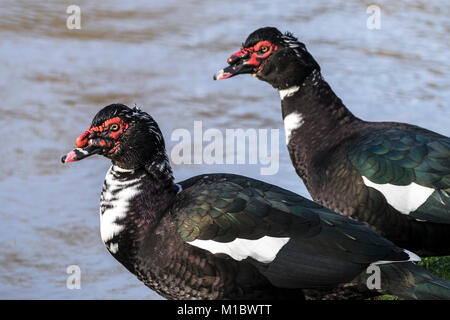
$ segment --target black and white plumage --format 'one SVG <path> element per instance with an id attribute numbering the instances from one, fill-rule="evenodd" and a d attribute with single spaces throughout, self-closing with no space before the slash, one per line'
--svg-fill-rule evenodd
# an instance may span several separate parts
<path id="1" fill-rule="evenodd" d="M 213 174 L 197 176 L 176 184 L 166 156 L 163 137 L 155 121 L 143 111 L 116 104 L 106 107 L 100 111 L 87 131 L 76 140 L 77 148 L 62 158 L 63 163 L 80 160 L 92 154 L 101 154 L 111 159 L 113 164 L 106 176 L 101 198 L 101 236 L 111 254 L 150 288 L 169 299 L 271 299 L 282 298 L 299 299 L 309 295 L 336 298 L 336 293 L 345 295 L 357 288 L 371 295 L 387 291 L 408 298 L 450 298 L 449 284 L 434 277 L 413 263 L 419 258 L 414 254 L 399 248 L 362 224 L 335 213 L 311 201 L 273 185 L 238 175 L 224 174 Z M 379 264 L 382 274 L 381 292 L 370 292 L 365 286 L 366 268 L 372 264 Z M 352 280 L 352 285 L 342 286 Z"/>
<path id="2" fill-rule="evenodd" d="M 305 46 L 289 33 L 283 34 L 275 28 L 268 27 L 259 29 L 250 34 L 240 51 L 232 56 L 232 64 L 218 73 L 227 77 L 243 73 L 251 73 L 259 79 L 267 82 L 279 91 L 282 104 L 282 113 L 285 129 L 286 142 L 293 165 L 315 201 L 340 213 L 367 224 L 398 245 L 426 256 L 450 254 L 450 138 L 410 124 L 386 122 L 368 122 L 355 117 L 335 94 L 321 75 L 320 66 L 307 51 Z M 262 42 L 274 48 L 270 55 L 259 58 L 258 53 L 251 50 Z M 248 59 L 252 54 L 257 57 Z"/>

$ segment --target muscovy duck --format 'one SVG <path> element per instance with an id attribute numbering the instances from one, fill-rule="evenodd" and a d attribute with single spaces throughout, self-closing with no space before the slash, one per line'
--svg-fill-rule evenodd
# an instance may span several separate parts
<path id="1" fill-rule="evenodd" d="M 250 34 L 240 50 L 227 59 L 229 66 L 214 75 L 215 80 L 225 79 L 240 74 L 249 74 L 272 85 L 280 94 L 287 146 L 295 170 L 304 182 L 313 199 L 319 203 L 344 215 L 366 223 L 399 246 L 413 251 L 423 256 L 450 255 L 450 138 L 410 124 L 387 122 L 368 122 L 355 117 L 347 108 L 322 77 L 319 65 L 301 42 L 289 32 L 284 34 L 274 27 L 264 27 Z"/>
<path id="2" fill-rule="evenodd" d="M 407 298 L 450 299 L 450 284 L 433 276 L 413 262 L 419 259 L 416 255 L 400 248 L 359 222 L 340 215 L 294 193 L 261 181 L 233 174 L 210 174 L 197 176 L 175 184 L 161 131 L 152 117 L 136 107 L 132 109 L 120 104 L 112 104 L 99 111 L 86 131 L 76 139 L 76 148 L 61 158 L 63 163 L 78 161 L 94 154 L 100 154 L 111 160 L 112 165 L 107 173 L 102 189 L 100 211 L 101 237 L 110 253 L 150 288 L 169 299 L 239 299 L 304 298 L 301 288 L 332 288 L 360 277 L 364 287 L 368 265 L 377 264 L 381 273 L 381 292 L 387 292 Z"/>

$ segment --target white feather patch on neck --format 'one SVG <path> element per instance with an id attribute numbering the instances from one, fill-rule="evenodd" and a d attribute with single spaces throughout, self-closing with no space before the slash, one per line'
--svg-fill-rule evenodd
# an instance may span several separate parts
<path id="1" fill-rule="evenodd" d="M 116 165 L 113 165 L 113 166 L 112 170 L 118 172 L 127 173 L 131 173 L 135 170 L 131 169 L 125 169 L 120 167 Z"/>
<path id="2" fill-rule="evenodd" d="M 224 253 L 239 261 L 250 257 L 258 261 L 265 263 L 269 263 L 273 261 L 280 250 L 291 238 L 285 237 L 275 237 L 265 236 L 256 240 L 252 240 L 237 238 L 233 241 L 224 243 L 211 240 L 198 240 L 198 239 L 188 243 L 192 245 L 206 250 L 214 254 L 219 253 Z"/>
<path id="3" fill-rule="evenodd" d="M 140 191 L 141 182 L 140 184 L 141 176 L 131 180 L 120 180 L 114 177 L 114 172 L 131 172 L 134 170 L 128 170 L 120 168 L 116 166 L 111 166 L 106 175 L 105 180 L 107 188 L 103 190 L 101 195 L 100 216 L 100 228 L 101 238 L 105 243 L 110 240 L 124 229 L 123 225 L 117 223 L 118 221 L 126 216 L 130 200 L 136 196 Z M 111 244 L 109 248 L 115 253 L 118 249 L 118 245 Z"/>
<path id="4" fill-rule="evenodd" d="M 303 118 L 301 113 L 296 112 L 292 112 L 284 118 L 284 125 L 285 131 L 286 145 L 288 145 L 291 138 L 292 132 L 294 130 L 299 128 L 304 122 Z"/>
<path id="5" fill-rule="evenodd" d="M 299 90 L 301 88 L 298 86 L 293 86 L 286 89 L 280 90 L 279 91 L 279 92 L 281 100 L 282 100 L 286 97 L 290 97 L 291 96 Z"/>

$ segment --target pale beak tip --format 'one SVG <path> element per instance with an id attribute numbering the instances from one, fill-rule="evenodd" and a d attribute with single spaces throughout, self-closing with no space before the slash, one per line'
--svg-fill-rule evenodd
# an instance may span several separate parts
<path id="1" fill-rule="evenodd" d="M 213 80 L 221 80 L 226 79 L 232 76 L 232 74 L 228 72 L 225 72 L 223 68 L 222 70 L 219 71 L 214 75 Z"/>

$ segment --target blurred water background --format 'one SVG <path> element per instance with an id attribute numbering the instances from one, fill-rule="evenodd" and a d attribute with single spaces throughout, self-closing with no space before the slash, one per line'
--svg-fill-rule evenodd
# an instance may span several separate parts
<path id="1" fill-rule="evenodd" d="M 0 167 L 0 299 L 161 299 L 147 288 L 110 256 L 100 239 L 98 211 L 101 187 L 109 162 L 96 156 L 68 166 L 61 165 L 60 156 L 72 148 L 76 137 L 87 128 L 93 116 L 101 107 L 114 102 L 140 106 L 157 120 L 165 136 L 168 152 L 177 142 L 169 139 L 176 128 L 185 128 L 192 132 L 195 121 L 202 121 L 203 129 L 264 128 L 280 129 L 279 168 L 277 175 L 261 176 L 261 164 L 231 165 L 174 165 L 177 180 L 208 172 L 229 172 L 242 174 L 270 182 L 309 197 L 303 184 L 293 171 L 285 145 L 278 93 L 266 84 L 246 76 L 218 82 L 211 81 L 213 74 L 226 65 L 226 58 L 238 49 L 249 33 L 262 26 L 274 26 L 297 35 L 321 65 L 324 77 L 352 111 L 361 118 L 376 121 L 388 120 L 412 123 L 450 136 L 450 71 L 450 5 L 448 1 L 291 1 L 234 0 L 224 1 L 138 1 L 25 1 L 1 0 L 0 5 L 0 132 L 2 143 Z M 73 3 L 81 7 L 81 30 L 70 30 L 66 28 L 67 7 Z M 369 30 L 365 24 L 369 15 L 365 11 L 371 3 L 381 7 L 381 30 Z M 81 290 L 68 290 L 66 267 L 77 264 L 81 270 Z"/>

